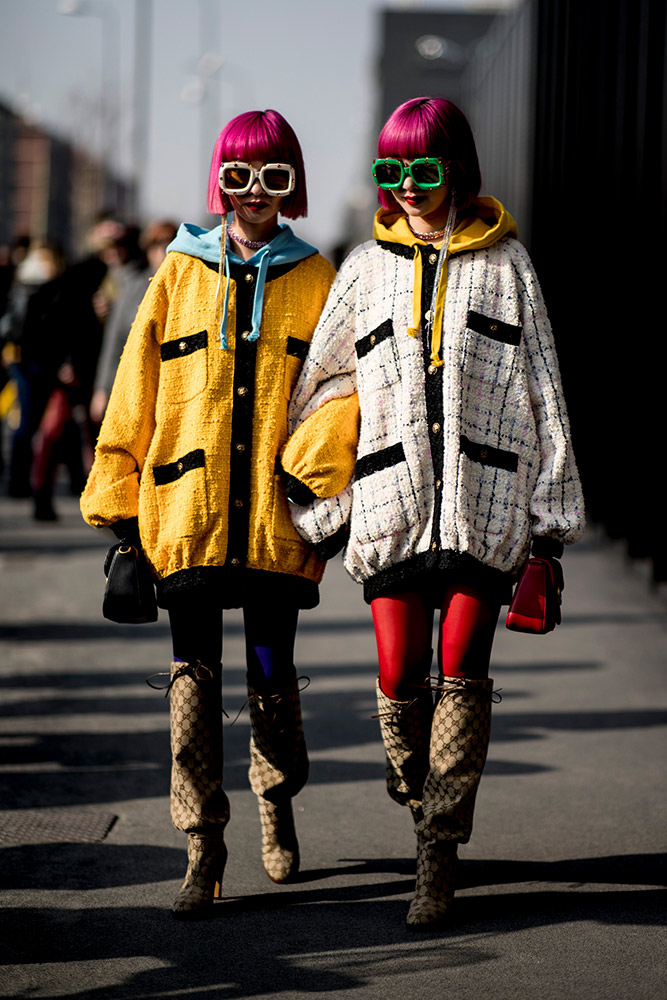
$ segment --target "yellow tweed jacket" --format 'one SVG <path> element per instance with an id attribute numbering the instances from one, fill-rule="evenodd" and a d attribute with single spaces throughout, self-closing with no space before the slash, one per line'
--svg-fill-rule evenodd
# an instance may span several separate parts
<path id="1" fill-rule="evenodd" d="M 138 516 L 142 546 L 156 576 L 160 603 L 167 606 L 171 594 L 213 583 L 230 597 L 225 606 L 239 606 L 248 587 L 270 573 L 303 580 L 301 606 L 317 604 L 317 585 L 325 568 L 293 527 L 279 473 L 279 457 L 288 437 L 287 411 L 289 400 L 335 272 L 324 258 L 316 254 L 295 263 L 269 267 L 264 293 L 261 335 L 257 341 L 249 340 L 256 268 L 232 263 L 227 326 L 228 349 L 221 349 L 214 317 L 218 268 L 186 253 L 171 252 L 156 274 L 141 305 L 124 350 L 97 445 L 94 462 L 81 502 L 83 517 L 95 527 Z"/>

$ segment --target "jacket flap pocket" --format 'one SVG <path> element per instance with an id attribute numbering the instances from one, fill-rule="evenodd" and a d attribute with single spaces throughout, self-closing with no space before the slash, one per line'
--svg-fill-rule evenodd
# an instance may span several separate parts
<path id="1" fill-rule="evenodd" d="M 166 361 L 189 355 L 196 351 L 207 347 L 207 331 L 203 330 L 195 334 L 164 342 L 160 349 L 162 361 Z"/>
<path id="2" fill-rule="evenodd" d="M 174 482 L 180 478 L 188 472 L 205 466 L 205 454 L 203 449 L 197 449 L 187 454 L 174 462 L 159 466 L 153 466 L 153 472 L 155 485 L 159 486 Z"/>
<path id="3" fill-rule="evenodd" d="M 502 343 L 518 346 L 520 342 L 522 330 L 521 326 L 510 325 L 492 317 L 488 317 L 472 310 L 468 312 L 467 323 L 468 328 L 479 334 Z"/>

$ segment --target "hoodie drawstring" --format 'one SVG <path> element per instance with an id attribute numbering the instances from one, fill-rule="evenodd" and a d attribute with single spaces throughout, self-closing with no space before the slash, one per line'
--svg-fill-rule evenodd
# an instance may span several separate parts
<path id="1" fill-rule="evenodd" d="M 413 300 L 413 306 L 412 325 L 407 329 L 407 333 L 413 337 L 419 337 L 421 330 L 421 305 L 422 283 L 423 272 L 422 267 L 422 260 L 419 243 L 413 246 L 414 256 Z"/>
<path id="2" fill-rule="evenodd" d="M 218 273 L 218 280 L 215 298 L 215 326 L 219 325 L 220 346 L 222 350 L 227 350 L 226 328 L 228 309 L 228 302 L 230 279 L 229 262 L 227 256 L 227 215 L 222 215 L 221 220 L 220 251 Z M 225 279 L 224 302 L 220 311 L 220 296 L 223 274 Z"/>
<path id="3" fill-rule="evenodd" d="M 229 293 L 231 278 L 229 258 L 226 245 L 227 241 L 227 216 L 223 216 L 222 222 L 218 280 L 215 299 L 216 304 L 215 325 L 219 324 L 220 346 L 222 350 L 226 350 L 228 346 L 226 331 L 228 311 Z M 255 283 L 251 324 L 251 330 L 247 339 L 252 342 L 259 339 L 263 310 L 263 300 L 267 274 L 271 255 L 271 248 L 268 244 L 262 251 L 255 255 L 257 259 L 257 277 Z M 221 310 L 220 302 L 223 274 L 225 281 L 224 298 Z"/>
<path id="4" fill-rule="evenodd" d="M 443 335 L 444 311 L 447 282 L 447 264 L 450 243 L 456 226 L 456 209 L 452 198 L 438 259 L 430 310 L 430 317 L 427 324 L 427 330 L 430 337 L 430 359 L 432 364 L 437 367 L 443 366 L 444 362 L 440 356 Z M 419 293 L 419 301 L 421 301 L 421 287 Z"/>
<path id="5" fill-rule="evenodd" d="M 248 341 L 256 341 L 259 337 L 262 318 L 264 291 L 270 256 L 271 251 L 269 245 L 262 250 L 258 256 L 260 257 L 254 293 L 251 331 L 248 337 Z"/>

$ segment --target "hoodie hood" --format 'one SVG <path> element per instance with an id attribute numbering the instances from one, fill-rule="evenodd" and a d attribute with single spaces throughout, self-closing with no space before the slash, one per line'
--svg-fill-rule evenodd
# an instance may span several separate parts
<path id="1" fill-rule="evenodd" d="M 472 207 L 474 213 L 473 217 L 467 216 L 459 222 L 453 233 L 448 250 L 448 255 L 484 248 L 492 245 L 505 236 L 517 236 L 516 223 L 510 214 L 498 200 L 488 195 L 475 200 Z M 418 238 L 409 227 L 405 214 L 397 210 L 388 210 L 381 207 L 375 215 L 373 230 L 373 238 L 380 241 L 398 243 L 411 247 L 428 245 L 438 247 L 442 245 L 437 241 L 425 241 Z"/>
<path id="2" fill-rule="evenodd" d="M 447 260 L 453 255 L 489 247 L 504 237 L 517 235 L 517 228 L 513 218 L 498 200 L 492 197 L 479 197 L 472 205 L 472 215 L 466 215 L 455 227 L 447 246 L 443 246 L 443 241 L 425 241 L 416 236 L 410 228 L 404 213 L 398 210 L 379 209 L 374 217 L 373 236 L 378 241 L 401 244 L 413 249 L 414 269 L 413 296 L 413 321 L 407 332 L 416 338 L 421 332 L 422 257 L 420 248 L 426 246 L 439 248 L 440 254 L 438 269 L 437 285 L 434 289 L 431 314 L 434 318 L 431 333 L 431 362 L 438 366 L 444 364 L 440 357 L 447 278 Z"/>
<path id="3" fill-rule="evenodd" d="M 260 333 L 264 290 L 267 272 L 270 266 L 294 263 L 318 253 L 317 249 L 296 236 L 287 224 L 278 224 L 279 232 L 274 238 L 246 261 L 232 251 L 227 238 L 226 253 L 222 253 L 221 241 L 222 225 L 208 230 L 194 224 L 185 223 L 180 226 L 176 236 L 167 248 L 167 252 L 180 252 L 218 266 L 224 258 L 224 300 L 220 330 L 221 349 L 227 349 L 226 330 L 230 277 L 230 261 L 236 264 L 255 267 L 258 271 L 255 285 L 250 340 L 258 340 Z M 221 285 L 222 275 L 220 275 L 216 300 L 216 308 Z"/>

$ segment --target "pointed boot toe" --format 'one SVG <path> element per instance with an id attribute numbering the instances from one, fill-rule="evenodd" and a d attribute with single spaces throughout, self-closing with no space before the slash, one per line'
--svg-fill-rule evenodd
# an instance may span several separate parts
<path id="1" fill-rule="evenodd" d="M 262 861 L 267 876 L 276 883 L 284 883 L 295 877 L 299 870 L 300 859 L 298 842 L 296 834 L 291 799 L 278 803 L 274 803 L 260 797 L 258 800 L 262 832 Z"/>

